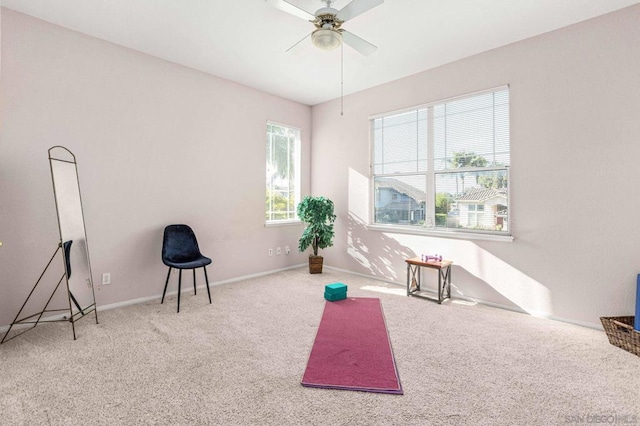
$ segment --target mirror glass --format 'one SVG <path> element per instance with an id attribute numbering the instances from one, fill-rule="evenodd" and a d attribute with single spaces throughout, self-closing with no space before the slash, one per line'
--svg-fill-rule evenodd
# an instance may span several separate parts
<path id="1" fill-rule="evenodd" d="M 83 311 L 95 304 L 92 278 L 83 212 L 75 157 L 70 151 L 63 147 L 54 147 L 49 150 L 49 155 L 59 226 L 68 285 L 71 309 L 73 314 Z"/>

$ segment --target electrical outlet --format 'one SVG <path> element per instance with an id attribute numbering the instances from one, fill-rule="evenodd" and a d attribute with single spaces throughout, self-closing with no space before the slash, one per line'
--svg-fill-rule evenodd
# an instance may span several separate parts
<path id="1" fill-rule="evenodd" d="M 102 276 L 102 285 L 107 285 L 111 284 L 111 278 L 110 273 L 103 273 Z"/>
<path id="2" fill-rule="evenodd" d="M 290 248 L 287 244 L 287 246 L 285 246 L 285 254 L 288 255 L 290 254 Z"/>
<path id="3" fill-rule="evenodd" d="M 86 281 L 85 279 L 87 287 L 91 288 L 92 284 L 91 285 L 91 280 L 88 278 L 86 278 Z"/>
<path id="4" fill-rule="evenodd" d="M 268 250 L 268 256 L 273 256 L 273 250 L 274 249 L 270 248 Z"/>
<path id="5" fill-rule="evenodd" d="M 282 252 L 281 247 L 277 247 L 276 252 L 277 255 L 281 255 Z"/>

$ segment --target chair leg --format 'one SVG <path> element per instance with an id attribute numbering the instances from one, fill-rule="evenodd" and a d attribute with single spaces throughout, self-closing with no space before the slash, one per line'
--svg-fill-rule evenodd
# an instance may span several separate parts
<path id="1" fill-rule="evenodd" d="M 196 270 L 194 267 L 193 271 L 193 275 L 194 291 L 194 295 L 197 295 L 196 284 Z"/>
<path id="2" fill-rule="evenodd" d="M 177 302 L 177 311 L 179 314 L 180 304 L 181 286 L 181 281 L 182 269 L 179 269 L 179 284 Z"/>
<path id="3" fill-rule="evenodd" d="M 203 266 L 206 283 L 207 293 L 208 291 L 208 296 L 210 304 L 212 303 L 211 298 L 211 296 L 209 286 L 208 278 L 206 268 L 206 266 Z"/>
<path id="4" fill-rule="evenodd" d="M 169 279 L 170 273 L 172 268 L 170 266 L 169 269 L 166 280 L 162 297 L 161 304 L 163 304 L 166 292 Z"/>

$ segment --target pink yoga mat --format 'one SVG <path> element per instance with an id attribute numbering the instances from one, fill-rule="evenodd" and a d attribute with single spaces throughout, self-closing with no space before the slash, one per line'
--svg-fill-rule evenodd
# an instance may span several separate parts
<path id="1" fill-rule="evenodd" d="M 403 394 L 387 330 L 380 300 L 376 298 L 348 298 L 343 300 L 325 303 L 325 308 L 302 381 L 303 386 L 397 394 Z"/>

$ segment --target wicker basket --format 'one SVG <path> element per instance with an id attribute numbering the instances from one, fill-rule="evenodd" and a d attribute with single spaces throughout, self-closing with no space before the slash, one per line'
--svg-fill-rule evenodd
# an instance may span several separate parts
<path id="1" fill-rule="evenodd" d="M 635 330 L 633 326 L 634 322 L 634 316 L 626 316 L 624 317 L 601 317 L 600 319 L 610 342 L 613 345 L 621 348 L 638 356 L 640 356 L 640 332 Z"/>

